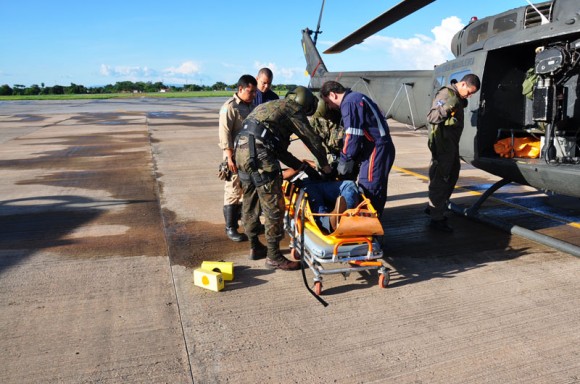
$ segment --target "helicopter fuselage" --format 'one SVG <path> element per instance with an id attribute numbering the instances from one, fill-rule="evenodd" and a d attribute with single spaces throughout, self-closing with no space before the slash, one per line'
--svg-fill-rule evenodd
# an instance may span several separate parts
<path id="1" fill-rule="evenodd" d="M 327 80 L 335 80 L 352 89 L 367 94 L 377 102 L 386 116 L 416 128 L 427 127 L 426 117 L 433 97 L 440 87 L 469 73 L 478 74 L 482 83 L 481 91 L 470 97 L 465 113 L 465 125 L 460 144 L 460 155 L 464 161 L 507 180 L 566 195 L 580 197 L 580 100 L 579 96 L 580 54 L 580 2 L 571 0 L 555 0 L 512 10 L 471 22 L 454 36 L 451 49 L 456 58 L 436 66 L 433 70 L 346 72 L 328 72 L 310 37 L 311 31 L 304 29 L 302 41 L 312 88 L 317 89 Z M 540 143 L 542 150 L 539 158 L 502 158 L 494 150 L 494 144 L 502 138 L 514 139 L 520 137 L 530 137 Z M 525 96 L 522 92 L 526 81 L 533 81 L 533 91 Z"/>

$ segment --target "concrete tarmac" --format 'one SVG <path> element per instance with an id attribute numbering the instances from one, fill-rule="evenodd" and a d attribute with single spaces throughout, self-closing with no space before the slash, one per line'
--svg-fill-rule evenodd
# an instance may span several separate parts
<path id="1" fill-rule="evenodd" d="M 305 290 L 300 273 L 265 270 L 262 260 L 248 261 L 248 243 L 233 243 L 224 236 L 223 184 L 215 175 L 222 156 L 217 146 L 217 115 L 223 99 L 139 99 L 49 102 L 29 101 L 0 103 L 0 303 L 0 383 L 444 383 L 580 383 L 580 259 L 455 215 L 449 218 L 454 234 L 433 233 L 426 225 L 426 172 L 429 159 L 425 135 L 390 121 L 398 156 L 389 180 L 389 197 L 383 218 L 385 259 L 393 272 L 389 289 L 378 288 L 376 273 L 324 276 L 323 297 L 330 304 L 324 308 Z M 559 207 L 563 217 L 552 218 L 525 211 L 513 215 L 501 200 L 491 200 L 483 206 L 490 213 L 533 225 L 533 229 L 580 245 L 577 207 Z M 193 286 L 192 271 L 204 261 L 234 261 L 236 277 L 219 293 Z M 497 178 L 465 165 L 453 202 L 466 205 L 476 200 L 478 186 L 494 183 Z M 528 188 L 517 195 L 551 203 L 551 199 Z M 307 156 L 304 146 L 295 141 L 291 151 Z"/>

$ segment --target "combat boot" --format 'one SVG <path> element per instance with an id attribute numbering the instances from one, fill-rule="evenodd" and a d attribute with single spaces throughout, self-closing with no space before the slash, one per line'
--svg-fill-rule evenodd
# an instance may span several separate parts
<path id="1" fill-rule="evenodd" d="M 248 239 L 246 235 L 238 232 L 238 217 L 240 205 L 224 205 L 223 210 L 226 226 L 225 231 L 229 239 L 233 241 L 238 242 L 247 241 Z"/>
<path id="2" fill-rule="evenodd" d="M 296 270 L 300 269 L 300 262 L 292 261 L 285 258 L 281 253 L 279 247 L 279 242 L 268 242 L 267 251 L 267 256 L 265 264 L 266 268 L 271 269 L 292 270 Z"/>
<path id="3" fill-rule="evenodd" d="M 267 247 L 260 242 L 258 237 L 251 237 L 250 240 L 250 250 L 249 259 L 252 260 L 257 260 L 266 257 L 267 253 Z"/>

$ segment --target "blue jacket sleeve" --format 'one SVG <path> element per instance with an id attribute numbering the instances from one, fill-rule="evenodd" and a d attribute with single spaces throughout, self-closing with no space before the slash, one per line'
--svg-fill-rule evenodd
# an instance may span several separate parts
<path id="1" fill-rule="evenodd" d="M 341 109 L 345 131 L 344 144 L 341 153 L 341 157 L 345 160 L 350 160 L 356 158 L 362 147 L 365 140 L 363 126 L 363 106 L 353 102 L 343 103 Z"/>

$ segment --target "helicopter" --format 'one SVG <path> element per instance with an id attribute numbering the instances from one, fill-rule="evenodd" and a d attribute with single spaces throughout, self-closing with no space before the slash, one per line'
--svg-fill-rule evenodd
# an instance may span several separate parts
<path id="1" fill-rule="evenodd" d="M 456 33 L 451 41 L 451 50 L 455 58 L 435 66 L 433 70 L 329 72 L 315 44 L 320 30 L 321 11 L 316 32 L 307 28 L 302 31 L 302 44 L 307 64 L 306 70 L 310 77 L 309 87 L 316 91 L 327 80 L 339 81 L 343 86 L 368 95 L 377 103 L 387 117 L 417 129 L 428 128 L 426 117 L 435 94 L 442 86 L 460 80 L 465 74 L 474 73 L 481 79 L 481 91 L 470 97 L 465 112 L 465 123 L 459 146 L 460 159 L 501 179 L 489 188 L 475 205 L 480 206 L 486 198 L 503 186 L 512 182 L 533 187 L 540 190 L 580 198 L 580 2 L 576 0 L 553 0 L 520 7 L 480 19 L 472 18 L 471 22 Z M 326 50 L 325 54 L 340 53 L 375 33 L 435 1 L 431 0 L 404 0 Z M 500 157 L 494 150 L 494 145 L 499 139 L 529 137 L 542 143 L 539 158 Z M 533 87 L 526 97 L 522 91 L 526 80 L 532 83 Z"/>

